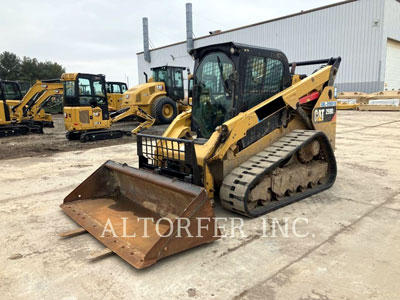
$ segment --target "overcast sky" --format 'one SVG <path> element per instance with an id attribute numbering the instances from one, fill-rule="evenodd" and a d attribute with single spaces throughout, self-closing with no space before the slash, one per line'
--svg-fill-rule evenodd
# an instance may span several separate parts
<path id="1" fill-rule="evenodd" d="M 110 0 L 69 0 L 65 1 L 49 0 L 0 0 L 0 52 L 11 51 L 20 56 L 36 57 L 40 60 L 48 60 L 57 62 L 63 65 L 67 72 L 105 73 L 107 80 L 125 81 L 127 75 L 131 86 L 137 84 L 137 66 L 136 53 L 143 50 L 142 29 L 142 17 L 148 17 L 150 41 L 155 48 L 186 39 L 185 18 L 185 1 L 177 0 L 162 1 Z M 337 0 L 193 0 L 193 26 L 195 36 L 199 37 L 217 29 L 226 30 L 337 2 Z"/>

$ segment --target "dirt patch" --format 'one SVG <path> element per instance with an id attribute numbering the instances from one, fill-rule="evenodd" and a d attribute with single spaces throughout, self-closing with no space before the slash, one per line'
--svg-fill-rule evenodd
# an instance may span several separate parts
<path id="1" fill-rule="evenodd" d="M 49 156 L 59 152 L 86 150 L 88 149 L 136 142 L 136 136 L 126 136 L 122 138 L 116 139 L 92 142 L 82 143 L 79 141 L 70 141 L 66 139 L 63 115 L 59 114 L 60 115 L 53 115 L 53 119 L 55 128 L 44 128 L 45 134 L 30 134 L 23 136 L 8 137 L 0 139 L 0 160 L 5 159 L 26 157 Z M 139 123 L 138 121 L 127 121 L 125 122 L 116 123 L 111 127 L 114 129 L 133 130 Z M 167 127 L 167 125 L 159 125 L 148 129 L 142 132 L 153 134 L 161 135 Z"/>
<path id="2" fill-rule="evenodd" d="M 191 297 L 195 297 L 196 295 L 196 289 L 194 288 L 189 288 L 187 291 L 188 296 Z"/>

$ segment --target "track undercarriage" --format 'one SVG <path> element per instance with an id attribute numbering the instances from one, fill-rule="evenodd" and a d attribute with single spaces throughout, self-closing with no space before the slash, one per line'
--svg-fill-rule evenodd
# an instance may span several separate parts
<path id="1" fill-rule="evenodd" d="M 120 138 L 126 135 L 129 136 L 131 135 L 131 132 L 122 130 L 90 130 L 92 131 L 75 132 L 71 131 L 66 133 L 66 138 L 69 140 L 79 140 L 82 142 L 96 141 L 100 140 L 113 139 Z"/>
<path id="2" fill-rule="evenodd" d="M 250 217 L 255 217 L 269 212 L 281 207 L 308 197 L 332 186 L 336 177 L 336 163 L 332 148 L 325 134 L 319 131 L 307 130 L 295 130 L 237 167 L 225 178 L 220 190 L 221 204 L 228 209 Z"/>
<path id="3" fill-rule="evenodd" d="M 8 125 L 4 125 L 0 126 L 0 137 L 5 137 L 14 136 L 25 135 L 29 133 L 33 133 L 42 134 L 45 132 L 43 130 L 44 124 L 40 122 L 30 121 L 23 121 L 20 123 L 12 123 Z"/>

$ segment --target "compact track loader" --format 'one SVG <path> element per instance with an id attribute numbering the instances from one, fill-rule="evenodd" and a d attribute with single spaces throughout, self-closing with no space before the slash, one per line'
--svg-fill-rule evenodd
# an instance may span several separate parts
<path id="1" fill-rule="evenodd" d="M 26 134 L 30 132 L 37 133 L 43 133 L 43 127 L 54 127 L 51 115 L 46 113 L 42 107 L 42 106 L 51 96 L 62 94 L 62 84 L 57 80 L 44 80 L 40 81 L 37 81 L 27 92 L 21 100 L 16 99 L 21 95 L 17 84 L 15 83 L 4 81 L 0 83 L 1 89 L 0 101 L 2 102 L 0 106 L 0 137 Z"/>
<path id="2" fill-rule="evenodd" d="M 136 268 L 144 268 L 167 256 L 219 238 L 212 207 L 215 199 L 225 208 L 246 217 L 256 217 L 325 190 L 332 186 L 336 177 L 336 163 L 334 154 L 336 119 L 336 102 L 333 85 L 341 59 L 333 58 L 324 60 L 289 63 L 285 55 L 277 50 L 233 43 L 223 43 L 195 49 L 192 54 L 195 59 L 193 98 L 192 110 L 184 112 L 175 119 L 162 136 L 138 134 L 137 151 L 139 158 L 139 169 L 111 161 L 106 162 L 66 197 L 60 208 L 83 228 L 63 235 L 68 236 L 87 231 L 107 247 L 102 253 L 114 252 Z M 295 74 L 295 67 L 317 64 L 323 65 L 309 76 Z M 183 219 L 187 222 L 187 231 L 179 232 L 179 222 Z"/>

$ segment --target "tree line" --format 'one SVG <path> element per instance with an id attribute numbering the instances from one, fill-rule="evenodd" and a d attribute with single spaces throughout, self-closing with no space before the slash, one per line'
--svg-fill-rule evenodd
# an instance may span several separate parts
<path id="1" fill-rule="evenodd" d="M 12 80 L 25 81 L 33 83 L 37 80 L 52 79 L 60 78 L 63 73 L 65 73 L 65 68 L 61 65 L 55 62 L 47 61 L 42 62 L 37 60 L 36 58 L 32 58 L 24 56 L 22 59 L 15 54 L 7 51 L 0 54 L 0 79 L 5 80 Z"/>

